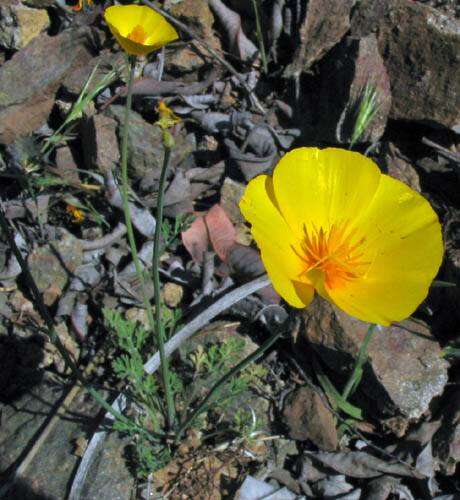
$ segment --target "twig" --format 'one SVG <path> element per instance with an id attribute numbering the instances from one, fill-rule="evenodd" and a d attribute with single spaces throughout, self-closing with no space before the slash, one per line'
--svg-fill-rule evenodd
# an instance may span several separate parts
<path id="1" fill-rule="evenodd" d="M 165 350 L 166 356 L 170 356 L 181 345 L 195 333 L 212 320 L 216 316 L 236 303 L 269 284 L 269 280 L 267 276 L 262 276 L 226 294 L 211 305 L 204 311 L 198 315 L 178 332 L 165 344 Z M 106 434 L 106 430 L 98 430 L 92 437 L 81 461 L 72 484 L 69 496 L 69 500 L 76 500 L 80 499 L 80 494 L 84 485 L 84 482 L 96 452 L 100 444 L 104 441 Z M 144 365 L 144 370 L 150 374 L 154 373 L 160 365 L 160 359 L 158 351 Z M 111 406 L 117 413 L 121 413 L 125 409 L 126 403 L 125 397 L 120 393 Z M 106 413 L 103 421 L 110 421 L 114 419 L 110 413 Z"/>
<path id="2" fill-rule="evenodd" d="M 148 0 L 141 0 L 142 3 L 148 6 L 163 16 L 174 25 L 189 36 L 194 44 L 202 47 L 215 59 L 237 78 L 244 89 L 247 93 L 252 103 L 261 113 L 265 115 L 266 111 L 260 103 L 252 90 L 238 71 L 215 50 L 192 30 L 165 10 L 157 6 Z"/>
<path id="3" fill-rule="evenodd" d="M 422 138 L 422 143 L 435 149 L 439 154 L 452 162 L 453 162 L 460 166 L 460 153 L 455 153 L 444 147 L 432 141 L 425 137 Z"/>
<path id="4" fill-rule="evenodd" d="M 89 251 L 98 250 L 110 245 L 123 236 L 127 231 L 126 227 L 123 223 L 119 223 L 112 232 L 98 239 L 92 240 L 80 240 L 82 247 L 83 251 Z"/>

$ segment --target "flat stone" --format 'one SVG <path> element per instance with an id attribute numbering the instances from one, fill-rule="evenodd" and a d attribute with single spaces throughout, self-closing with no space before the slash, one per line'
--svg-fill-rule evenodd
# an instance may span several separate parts
<path id="1" fill-rule="evenodd" d="M 88 428 L 94 429 L 93 423 L 89 428 L 85 424 L 97 415 L 99 408 L 87 395 L 85 391 L 80 391 L 68 408 L 62 408 L 56 424 L 41 446 L 19 482 L 13 485 L 6 497 L 12 499 L 41 498 L 58 499 L 66 497 L 79 459 L 76 447 L 83 437 L 87 437 Z M 46 419 L 51 415 L 56 415 L 55 405 L 63 395 L 63 384 L 57 384 L 46 378 L 12 404 L 0 405 L 2 416 L 2 439 L 0 443 L 0 470 L 5 472 L 28 449 L 36 442 L 37 435 Z M 104 443 L 104 448 L 99 451 L 84 484 L 82 498 L 89 499 L 103 499 L 126 500 L 133 497 L 134 479 L 128 469 L 124 452 L 126 441 L 120 440 L 117 433 L 110 433 Z"/>
<path id="2" fill-rule="evenodd" d="M 0 67 L 0 144 L 9 144 L 19 137 L 26 136 L 45 123 L 54 103 L 54 95 L 65 75 L 82 65 L 87 64 L 92 57 L 86 45 L 91 35 L 88 27 L 76 29 L 68 29 L 53 37 L 43 34 L 39 35 L 34 42 L 18 52 Z"/>
<path id="3" fill-rule="evenodd" d="M 320 94 L 320 119 L 317 139 L 334 143 L 350 144 L 367 85 L 369 91 L 375 91 L 375 114 L 358 139 L 358 142 L 377 142 L 384 133 L 391 106 L 391 98 L 390 81 L 378 48 L 377 40 L 374 33 L 360 39 L 347 38 L 331 51 L 321 71 L 323 78 Z"/>
<path id="4" fill-rule="evenodd" d="M 338 437 L 333 414 L 330 411 L 324 404 L 319 395 L 308 387 L 304 386 L 296 390 L 286 398 L 283 414 L 284 422 L 288 428 L 290 438 L 302 441 L 309 440 L 319 448 L 326 451 L 334 451 L 338 445 Z"/>
<path id="5" fill-rule="evenodd" d="M 368 348 L 368 359 L 365 365 L 363 379 L 367 382 L 360 388 L 374 404 L 373 410 L 389 417 L 400 414 L 409 419 L 418 419 L 428 410 L 432 399 L 442 393 L 447 382 L 447 362 L 441 357 L 441 349 L 428 328 L 422 321 L 407 320 L 375 332 Z M 353 318 L 317 296 L 312 305 L 303 311 L 303 327 L 301 336 L 311 344 L 331 370 L 338 372 L 344 381 L 349 376 L 368 328 L 369 324 Z"/>
<path id="6" fill-rule="evenodd" d="M 352 19 L 351 32 L 352 36 L 361 37 L 373 32 L 377 33 L 379 50 L 390 78 L 393 101 L 390 115 L 392 119 L 413 120 L 437 126 L 441 125 L 453 128 L 460 125 L 460 21 L 447 16 L 428 6 L 409 0 L 362 0 L 357 6 Z"/>
<path id="7" fill-rule="evenodd" d="M 10 5 L 0 5 L 0 46 L 10 50 L 18 50 L 24 47 L 39 34 L 49 28 L 50 24 L 50 20 L 47 11 L 42 9 L 31 8 L 16 2 L 10 2 Z"/>
<path id="8" fill-rule="evenodd" d="M 83 256 L 83 250 L 81 244 L 77 239 L 68 233 L 64 233 L 61 239 L 53 241 L 48 245 L 37 248 L 28 255 L 28 264 L 32 275 L 40 292 L 44 293 L 44 299 L 47 305 L 52 305 L 60 295 L 68 281 L 69 275 L 74 272 L 78 265 L 82 264 Z"/>

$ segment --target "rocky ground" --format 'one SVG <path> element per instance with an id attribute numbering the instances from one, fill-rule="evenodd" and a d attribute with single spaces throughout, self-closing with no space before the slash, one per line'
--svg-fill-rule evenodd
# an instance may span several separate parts
<path id="1" fill-rule="evenodd" d="M 377 112 L 354 148 L 372 157 L 383 170 L 427 196 L 442 221 L 445 248 L 444 263 L 428 297 L 413 317 L 372 338 L 361 384 L 347 407 L 337 407 L 325 380 L 341 390 L 349 375 L 368 326 L 320 300 L 295 316 L 269 286 L 229 306 L 173 358 L 178 371 L 190 369 L 184 360 L 218 342 L 242 342 L 241 353 L 253 351 L 282 320 L 289 324 L 286 337 L 259 363 L 258 381 L 220 416 L 209 415 L 202 434 L 194 428 L 170 462 L 153 474 L 141 476 L 129 452 L 134 443 L 124 434 L 112 433 L 102 436 L 96 451 L 87 446 L 101 430 L 100 408 L 72 380 L 61 357 L 44 332 L 45 321 L 33 301 L 24 276 L 3 232 L 0 244 L 0 498 L 62 498 L 103 499 L 157 498 L 160 491 L 172 498 L 232 498 L 453 499 L 459 497 L 460 425 L 459 353 L 460 292 L 460 10 L 455 0 L 264 0 L 258 1 L 268 66 L 264 71 L 252 2 L 237 0 L 168 0 L 156 2 L 182 24 L 181 39 L 137 65 L 132 122 L 129 133 L 129 172 L 133 195 L 133 221 L 143 264 L 151 263 L 157 187 L 163 154 L 161 131 L 155 124 L 161 100 L 180 118 L 164 204 L 171 234 L 176 220 L 188 220 L 161 259 L 164 311 L 184 325 L 225 293 L 258 277 L 265 271 L 237 206 L 246 183 L 257 174 L 270 171 L 287 150 L 299 145 L 349 147 L 358 106 L 367 84 L 376 89 Z M 112 401 L 122 386 L 111 366 L 115 352 L 101 309 L 115 309 L 131 321 L 146 321 L 139 299 L 139 286 L 129 254 L 118 185 L 121 129 L 126 77 L 125 61 L 103 21 L 101 1 L 75 12 L 64 0 L 5 0 L 0 5 L 0 204 L 14 230 L 14 237 L 54 321 L 60 339 L 88 378 Z M 258 422 L 257 434 L 208 439 L 240 407 L 248 407 Z M 59 129 L 93 73 L 88 91 L 95 94 L 69 125 Z M 91 465 L 81 477 L 82 464 L 91 453 Z"/>

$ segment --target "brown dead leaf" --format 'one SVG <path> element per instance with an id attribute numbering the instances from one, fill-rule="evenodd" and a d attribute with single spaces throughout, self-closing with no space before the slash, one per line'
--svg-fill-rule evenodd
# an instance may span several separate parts
<path id="1" fill-rule="evenodd" d="M 202 216 L 196 218 L 187 230 L 181 233 L 182 242 L 194 261 L 202 264 L 205 252 L 208 250 L 209 244 L 209 239 L 206 225 Z"/>
<path id="2" fill-rule="evenodd" d="M 231 249 L 235 244 L 236 240 L 236 231 L 233 224 L 223 208 L 216 203 L 209 211 L 205 217 L 205 221 L 211 243 L 214 250 L 222 261 L 226 262 L 228 256 Z"/>

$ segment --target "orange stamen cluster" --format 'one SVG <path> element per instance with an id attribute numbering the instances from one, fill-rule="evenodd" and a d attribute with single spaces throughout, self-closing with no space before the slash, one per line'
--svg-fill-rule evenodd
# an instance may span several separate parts
<path id="1" fill-rule="evenodd" d="M 364 252 L 360 250 L 365 241 L 365 237 L 358 239 L 356 237 L 356 229 L 348 230 L 348 223 L 341 224 L 332 224 L 328 230 L 322 227 L 318 230 L 314 225 L 310 235 L 304 226 L 304 240 L 301 245 L 302 251 L 301 257 L 307 266 L 303 274 L 306 274 L 314 270 L 321 270 L 324 274 L 324 281 L 327 287 L 331 289 L 343 286 L 346 282 L 363 276 L 368 267 L 370 262 L 363 260 Z"/>
<path id="2" fill-rule="evenodd" d="M 146 40 L 148 36 L 148 35 L 145 30 L 141 25 L 136 25 L 131 31 L 127 37 L 129 39 L 134 42 L 139 44 L 143 44 Z"/>

